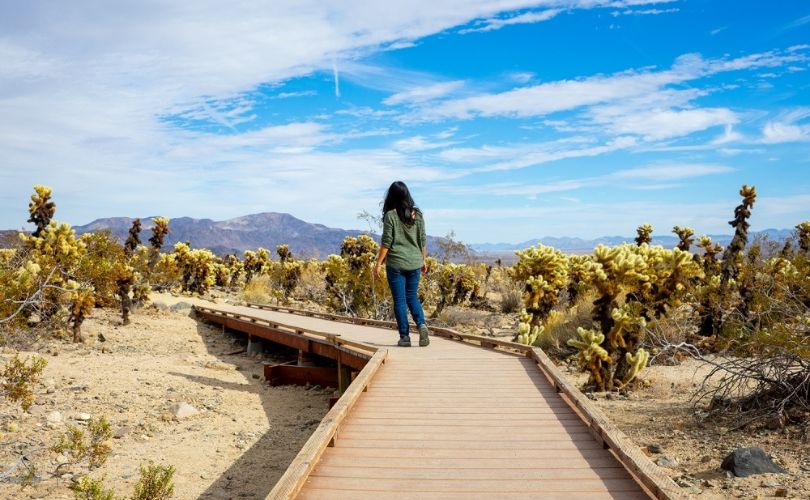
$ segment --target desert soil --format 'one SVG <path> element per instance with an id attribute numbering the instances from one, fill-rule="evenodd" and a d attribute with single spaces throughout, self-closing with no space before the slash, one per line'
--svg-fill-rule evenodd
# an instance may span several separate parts
<path id="1" fill-rule="evenodd" d="M 688 358 L 678 366 L 650 366 L 641 375 L 651 386 L 629 393 L 625 396 L 617 394 L 597 394 L 595 403 L 610 419 L 640 447 L 659 445 L 661 453 L 650 453 L 650 458 L 657 463 L 662 457 L 673 459 L 678 465 L 661 468 L 682 487 L 684 492 L 697 498 L 715 499 L 726 498 L 774 498 L 782 488 L 787 498 L 810 499 L 810 443 L 796 427 L 774 430 L 761 428 L 730 431 L 720 422 L 709 421 L 699 422 L 694 415 L 702 406 L 695 407 L 690 398 L 708 371 L 707 365 Z M 779 465 L 787 470 L 787 474 L 765 474 L 739 478 L 733 477 L 720 468 L 721 461 L 731 452 L 739 447 L 761 447 Z M 572 367 L 564 366 L 563 370 L 570 379 L 581 385 L 588 378 Z"/>
<path id="2" fill-rule="evenodd" d="M 0 475 L 24 454 L 36 467 L 39 481 L 23 490 L 18 483 L 0 482 L 0 498 L 74 498 L 69 486 L 74 478 L 88 474 L 94 478 L 105 477 L 106 486 L 114 488 L 120 497 L 131 495 L 140 465 L 150 462 L 175 466 L 175 497 L 179 499 L 264 498 L 325 415 L 332 389 L 293 387 L 269 387 L 263 380 L 262 361 L 289 361 L 295 354 L 277 351 L 254 357 L 233 353 L 244 348 L 243 339 L 197 321 L 189 316 L 189 305 L 166 295 L 154 298 L 158 306 L 140 310 L 132 315 L 132 324 L 124 327 L 113 310 L 98 310 L 84 323 L 85 344 L 52 341 L 37 353 L 49 361 L 41 381 L 35 389 L 36 401 L 27 413 L 5 401 L 0 406 Z M 71 425 L 85 428 L 87 416 L 105 416 L 113 431 L 112 451 L 105 465 L 91 471 L 86 464 L 58 466 L 67 459 L 48 450 Z M 181 419 L 171 418 L 171 406 L 182 401 L 194 407 L 199 413 Z M 0 352 L 0 363 L 11 357 L 9 352 Z"/>

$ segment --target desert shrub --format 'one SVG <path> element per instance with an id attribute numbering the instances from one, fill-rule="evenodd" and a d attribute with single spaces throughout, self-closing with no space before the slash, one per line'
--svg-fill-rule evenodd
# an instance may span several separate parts
<path id="1" fill-rule="evenodd" d="M 140 467 L 140 476 L 135 486 L 132 500 L 166 500 L 172 497 L 174 493 L 174 485 L 173 480 L 175 469 L 172 465 L 166 466 L 158 464 L 150 463 Z"/>
<path id="2" fill-rule="evenodd" d="M 31 356 L 22 361 L 16 353 L 13 358 L 7 362 L 0 373 L 0 387 L 5 398 L 12 402 L 19 403 L 23 409 L 27 411 L 33 403 L 34 399 L 33 388 L 40 379 L 47 362 L 44 358 L 37 356 Z"/>
<path id="3" fill-rule="evenodd" d="M 62 435 L 57 443 L 50 448 L 54 453 L 68 453 L 74 463 L 79 463 L 87 459 L 91 467 L 98 467 L 106 461 L 111 450 L 109 443 L 112 437 L 110 425 L 104 416 L 97 418 L 91 418 L 87 425 L 87 437 L 81 428 L 74 426 L 69 426 L 66 434 Z"/>
<path id="4" fill-rule="evenodd" d="M 272 287 L 271 278 L 268 276 L 258 276 L 247 283 L 241 293 L 242 300 L 249 303 L 263 304 L 267 304 L 271 302 L 272 294 Z"/>
<path id="5" fill-rule="evenodd" d="M 115 491 L 111 489 L 107 489 L 104 484 L 105 478 L 93 479 L 88 476 L 83 476 L 80 480 L 71 484 L 70 489 L 73 491 L 75 500 L 115 500 Z"/>
<path id="6" fill-rule="evenodd" d="M 544 323 L 543 331 L 538 337 L 534 345 L 553 355 L 564 355 L 570 352 L 571 348 L 568 343 L 569 340 L 578 338 L 578 328 L 589 328 L 592 324 L 592 305 L 586 300 L 575 305 L 552 310 Z"/>
<path id="7" fill-rule="evenodd" d="M 320 262 L 315 259 L 311 259 L 302 263 L 302 270 L 298 282 L 297 296 L 304 300 L 308 300 L 318 303 L 324 303 L 326 300 L 326 285 L 324 272 Z"/>
<path id="8" fill-rule="evenodd" d="M 505 287 L 500 290 L 500 301 L 499 305 L 501 313 L 506 314 L 510 314 L 519 311 L 523 305 L 522 300 L 522 292 L 520 288 L 515 286 L 510 287 Z"/>

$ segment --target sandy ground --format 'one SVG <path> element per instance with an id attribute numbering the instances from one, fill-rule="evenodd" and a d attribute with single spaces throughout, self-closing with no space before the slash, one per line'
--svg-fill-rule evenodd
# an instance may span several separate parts
<path id="1" fill-rule="evenodd" d="M 775 498 L 778 489 L 785 488 L 787 498 L 810 499 L 810 442 L 800 436 L 798 430 L 789 428 L 780 430 L 752 429 L 729 431 L 717 422 L 697 422 L 690 398 L 708 370 L 703 363 L 689 359 L 677 366 L 655 366 L 647 368 L 641 375 L 652 385 L 626 395 L 597 395 L 595 404 L 639 446 L 659 445 L 662 449 L 660 454 L 649 454 L 654 462 L 663 456 L 676 460 L 678 465 L 673 468 L 662 467 L 687 493 L 698 498 Z M 761 447 L 780 465 L 787 470 L 788 474 L 765 474 L 741 478 L 731 477 L 719 467 L 723 458 L 737 447 Z M 588 377 L 571 368 L 563 367 L 570 379 L 581 385 Z"/>
<path id="2" fill-rule="evenodd" d="M 24 454 L 36 465 L 40 479 L 34 486 L 21 490 L 19 484 L 0 483 L 0 498 L 74 498 L 68 487 L 72 478 L 89 473 L 94 478 L 106 476 L 106 485 L 114 488 L 119 496 L 131 495 L 140 465 L 151 461 L 175 466 L 175 499 L 264 498 L 328 410 L 332 389 L 266 386 L 262 376 L 262 361 L 288 361 L 295 358 L 293 353 L 275 352 L 256 357 L 232 353 L 244 348 L 243 339 L 197 322 L 189 316 L 189 308 L 181 307 L 178 311 L 150 308 L 135 312 L 132 325 L 123 327 L 114 311 L 96 310 L 83 329 L 87 341 L 82 345 L 54 342 L 41 355 L 49 361 L 41 382 L 36 389 L 36 402 L 27 413 L 4 401 L 0 407 L 0 474 Z M 84 426 L 80 413 L 106 417 L 116 437 L 111 441 L 112 451 L 106 463 L 92 472 L 86 465 L 60 467 L 58 478 L 53 475 L 63 458 L 47 450 L 70 425 Z M 171 405 L 184 401 L 199 410 L 198 414 L 179 420 L 168 418 Z M 46 417 L 57 410 L 63 421 L 49 424 Z M 178 300 L 167 296 L 155 298 L 163 306 Z M 11 354 L 2 353 L 2 362 Z"/>

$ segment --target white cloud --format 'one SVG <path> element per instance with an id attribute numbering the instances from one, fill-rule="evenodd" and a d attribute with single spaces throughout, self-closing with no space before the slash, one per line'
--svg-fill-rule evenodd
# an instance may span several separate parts
<path id="1" fill-rule="evenodd" d="M 416 87 L 391 95 L 382 102 L 387 105 L 408 104 L 419 104 L 442 97 L 459 89 L 464 85 L 464 81 L 448 81 L 425 86 Z"/>
<path id="2" fill-rule="evenodd" d="M 695 54 L 687 54 L 679 57 L 669 69 L 656 71 L 649 69 L 632 70 L 608 75 L 600 75 L 570 80 L 561 80 L 500 92 L 447 100 L 420 112 L 420 118 L 427 120 L 458 119 L 469 119 L 477 116 L 488 117 L 501 116 L 519 118 L 548 115 L 553 113 L 602 104 L 620 102 L 630 99 L 655 99 L 657 94 L 673 92 L 670 86 L 725 72 L 778 66 L 807 61 L 807 56 L 799 51 L 789 52 L 770 51 L 738 58 L 706 60 Z M 725 125 L 731 119 L 728 111 L 715 111 L 708 114 L 693 114 L 685 116 L 696 125 L 714 120 Z"/>
<path id="3" fill-rule="evenodd" d="M 521 24 L 531 24 L 546 21 L 551 19 L 562 11 L 559 9 L 548 9 L 543 11 L 533 12 L 529 12 L 509 17 L 499 18 L 492 18 L 484 20 L 481 26 L 460 30 L 462 34 L 477 32 L 486 32 L 500 29 L 506 26 Z"/>
<path id="4" fill-rule="evenodd" d="M 407 152 L 414 152 L 423 151 L 447 147 L 455 143 L 452 141 L 432 141 L 422 136 L 414 136 L 408 138 L 396 141 L 393 143 L 392 147 L 397 150 Z"/>
<path id="5" fill-rule="evenodd" d="M 630 179 L 637 180 L 641 179 L 651 181 L 668 181 L 734 172 L 733 168 L 721 165 L 701 164 L 664 164 L 660 165 L 653 165 L 635 168 L 620 170 L 610 174 L 610 177 L 621 179 Z"/>
<path id="6" fill-rule="evenodd" d="M 796 123 L 804 120 L 810 116 L 810 108 L 800 108 L 781 114 L 776 120 L 769 121 L 763 126 L 762 135 L 760 142 L 769 144 L 810 141 L 810 124 Z"/>

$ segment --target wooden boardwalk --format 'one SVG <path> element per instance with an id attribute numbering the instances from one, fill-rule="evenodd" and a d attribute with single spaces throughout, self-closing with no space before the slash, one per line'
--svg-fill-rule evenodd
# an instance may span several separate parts
<path id="1" fill-rule="evenodd" d="M 277 311 L 218 305 L 214 310 L 244 315 L 294 327 L 340 335 L 341 339 L 368 344 L 385 356 L 385 362 L 363 377 L 362 387 L 343 396 L 350 399 L 335 415 L 326 415 L 331 434 L 313 437 L 269 498 L 293 496 L 303 499 L 423 498 L 427 499 L 510 498 L 672 498 L 681 496 L 675 485 L 636 450 L 628 450 L 623 436 L 602 436 L 609 424 L 594 425 L 601 416 L 582 416 L 593 409 L 587 404 L 561 395 L 535 360 L 524 353 L 485 348 L 433 335 L 430 347 L 417 347 L 415 335 L 413 348 L 396 347 L 397 333 L 391 329 L 338 322 Z"/>

